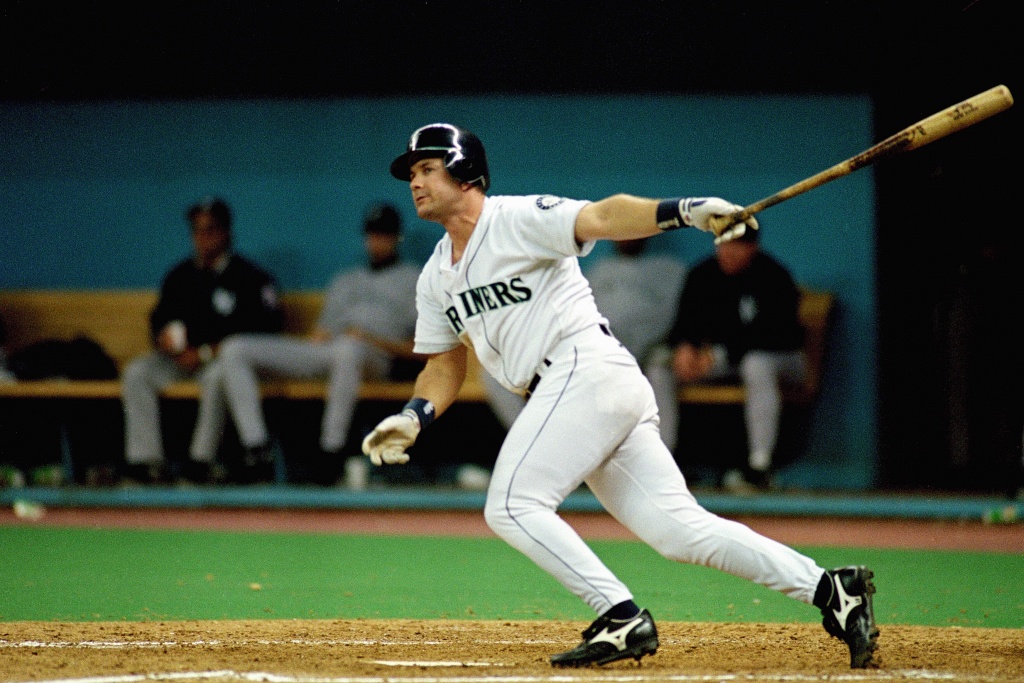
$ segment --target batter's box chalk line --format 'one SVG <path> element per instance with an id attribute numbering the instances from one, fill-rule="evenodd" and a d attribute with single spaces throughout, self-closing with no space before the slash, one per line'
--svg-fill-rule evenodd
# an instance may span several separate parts
<path id="1" fill-rule="evenodd" d="M 267 672 L 242 672 L 230 670 L 177 672 L 69 678 L 9 683 L 138 683 L 188 681 L 239 683 L 653 683 L 775 682 L 838 682 L 842 683 L 865 681 L 939 681 L 995 683 L 1004 679 L 997 676 L 953 673 L 924 670 L 881 670 L 822 675 L 775 673 L 751 674 L 703 674 L 699 675 L 623 674 L 524 676 L 511 675 L 495 676 L 363 676 L 319 677 L 284 675 Z M 474 666 L 474 663 L 452 662 L 436 662 L 432 666 Z M 396 662 L 392 665 L 413 666 L 432 665 L 424 662 Z M 388 662 L 376 662 L 382 664 L 393 664 Z"/>

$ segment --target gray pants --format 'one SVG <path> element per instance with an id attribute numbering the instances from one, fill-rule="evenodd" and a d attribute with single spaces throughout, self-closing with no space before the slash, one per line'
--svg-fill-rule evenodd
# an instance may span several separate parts
<path id="1" fill-rule="evenodd" d="M 371 345 L 348 336 L 341 336 L 328 343 L 314 343 L 302 339 L 272 334 L 243 334 L 231 337 L 222 344 L 219 355 L 218 385 L 236 426 L 243 446 L 251 448 L 268 444 L 270 439 L 263 412 L 259 383 L 261 377 L 282 377 L 306 379 L 325 378 L 329 382 L 321 427 L 320 444 L 325 451 L 337 452 L 345 445 L 362 378 L 385 378 L 393 362 L 390 355 Z"/>
<path id="2" fill-rule="evenodd" d="M 769 469 L 777 441 L 782 408 L 781 386 L 785 383 L 799 383 L 804 381 L 807 372 L 806 359 L 802 351 L 768 351 L 754 350 L 744 355 L 738 366 L 716 363 L 708 379 L 712 381 L 737 380 L 745 387 L 747 399 L 743 409 L 748 438 L 748 463 L 752 469 L 763 471 Z M 663 441 L 673 451 L 678 442 L 678 409 L 675 396 L 680 385 L 671 368 L 672 351 L 665 348 L 653 354 L 645 371 L 654 389 L 660 412 L 660 429 Z"/>
<path id="3" fill-rule="evenodd" d="M 217 397 L 220 393 L 215 379 L 220 372 L 216 361 L 203 366 L 197 373 L 188 373 L 162 352 L 153 351 L 131 361 L 122 374 L 122 401 L 125 419 L 125 460 L 130 465 L 159 465 L 165 460 L 161 429 L 159 394 L 172 382 L 193 379 L 201 384 L 203 398 L 200 402 L 199 415 L 190 448 L 190 455 L 197 461 L 211 461 L 216 452 L 224 427 L 224 411 L 222 405 L 218 406 L 215 400 L 207 400 L 207 396 Z"/>

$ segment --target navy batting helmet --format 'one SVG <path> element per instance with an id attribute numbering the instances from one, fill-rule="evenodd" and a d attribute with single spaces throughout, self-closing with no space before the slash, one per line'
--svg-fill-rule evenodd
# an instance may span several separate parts
<path id="1" fill-rule="evenodd" d="M 406 151 L 395 159 L 390 166 L 390 172 L 396 179 L 409 181 L 409 168 L 418 159 L 431 157 L 442 158 L 449 173 L 457 180 L 479 185 L 482 190 L 486 191 L 490 184 L 489 173 L 485 151 L 481 141 L 472 132 L 447 123 L 436 123 L 421 127 L 412 133 Z"/>

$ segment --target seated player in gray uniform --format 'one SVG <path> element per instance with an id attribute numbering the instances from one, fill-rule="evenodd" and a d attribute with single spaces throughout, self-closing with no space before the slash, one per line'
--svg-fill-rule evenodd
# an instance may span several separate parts
<path id="1" fill-rule="evenodd" d="M 162 389 L 174 381 L 194 378 L 201 383 L 203 394 L 190 448 L 190 457 L 195 463 L 208 464 L 213 460 L 223 431 L 224 413 L 216 406 L 217 389 L 218 345 L 230 334 L 242 332 L 279 332 L 284 320 L 275 283 L 269 274 L 245 258 L 232 252 L 232 216 L 229 206 L 221 199 L 208 199 L 192 207 L 186 212 L 195 253 L 171 269 L 163 281 L 157 305 L 151 313 L 150 326 L 155 349 L 135 359 L 126 367 L 122 377 L 127 477 L 135 481 L 149 482 L 165 480 L 170 476 L 165 459 L 161 428 L 159 396 Z"/>
<path id="2" fill-rule="evenodd" d="M 315 330 L 305 339 L 284 335 L 236 335 L 225 342 L 221 351 L 221 383 L 226 401 L 249 460 L 266 460 L 272 443 L 263 412 L 259 384 L 260 375 L 296 378 L 327 378 L 328 387 L 320 433 L 320 446 L 326 454 L 338 454 L 345 446 L 362 379 L 388 377 L 397 359 L 412 358 L 412 339 L 415 326 L 415 289 L 420 267 L 402 262 L 397 248 L 401 238 L 401 216 L 390 204 L 375 204 L 368 209 L 363 222 L 368 264 L 340 272 L 330 285 Z"/>

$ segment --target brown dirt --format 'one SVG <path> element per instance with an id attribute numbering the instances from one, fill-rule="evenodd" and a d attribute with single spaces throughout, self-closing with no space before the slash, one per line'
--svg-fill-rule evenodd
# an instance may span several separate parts
<path id="1" fill-rule="evenodd" d="M 573 647 L 586 624 L 548 621 L 294 620 L 244 621 L 71 623 L 31 622 L 0 623 L 0 681 L 43 681 L 140 675 L 156 679 L 195 677 L 216 681 L 263 681 L 286 675 L 285 683 L 400 683 L 408 678 L 440 683 L 571 683 L 575 681 L 718 680 L 890 680 L 930 678 L 958 681 L 1024 681 L 1024 630 L 882 625 L 878 669 L 851 672 L 846 647 L 813 624 L 777 624 L 659 623 L 661 648 L 656 656 L 587 670 L 553 670 L 548 663 L 549 654 Z M 36 522 L 16 518 L 8 511 L 0 512 L 0 525 L 32 523 L 100 527 L 141 527 L 281 530 L 348 533 L 410 533 L 490 535 L 479 513 L 402 511 L 96 510 L 53 509 Z M 991 526 L 963 522 L 741 518 L 744 523 L 785 543 L 796 544 L 967 549 L 1024 552 L 1024 525 Z M 605 514 L 567 514 L 568 521 L 587 538 L 632 538 L 629 533 Z M 107 678 L 103 683 L 131 683 L 128 679 Z"/>
<path id="2" fill-rule="evenodd" d="M 660 623 L 661 650 L 638 664 L 630 660 L 587 670 L 554 670 L 548 663 L 549 654 L 575 646 L 585 624 L 559 622 L 372 620 L 293 621 L 148 622 L 144 623 L 0 623 L 0 679 L 7 681 L 38 681 L 104 676 L 151 675 L 220 672 L 213 680 L 268 680 L 268 675 L 297 677 L 312 683 L 393 681 L 397 679 L 428 679 L 433 683 L 472 683 L 476 681 L 567 681 L 629 677 L 629 681 L 738 677 L 748 680 L 831 680 L 859 673 L 872 680 L 940 677 L 952 681 L 1024 681 L 1024 634 L 1020 630 L 890 626 L 883 629 L 879 655 L 881 669 L 852 673 L 845 647 L 814 625 Z"/>

